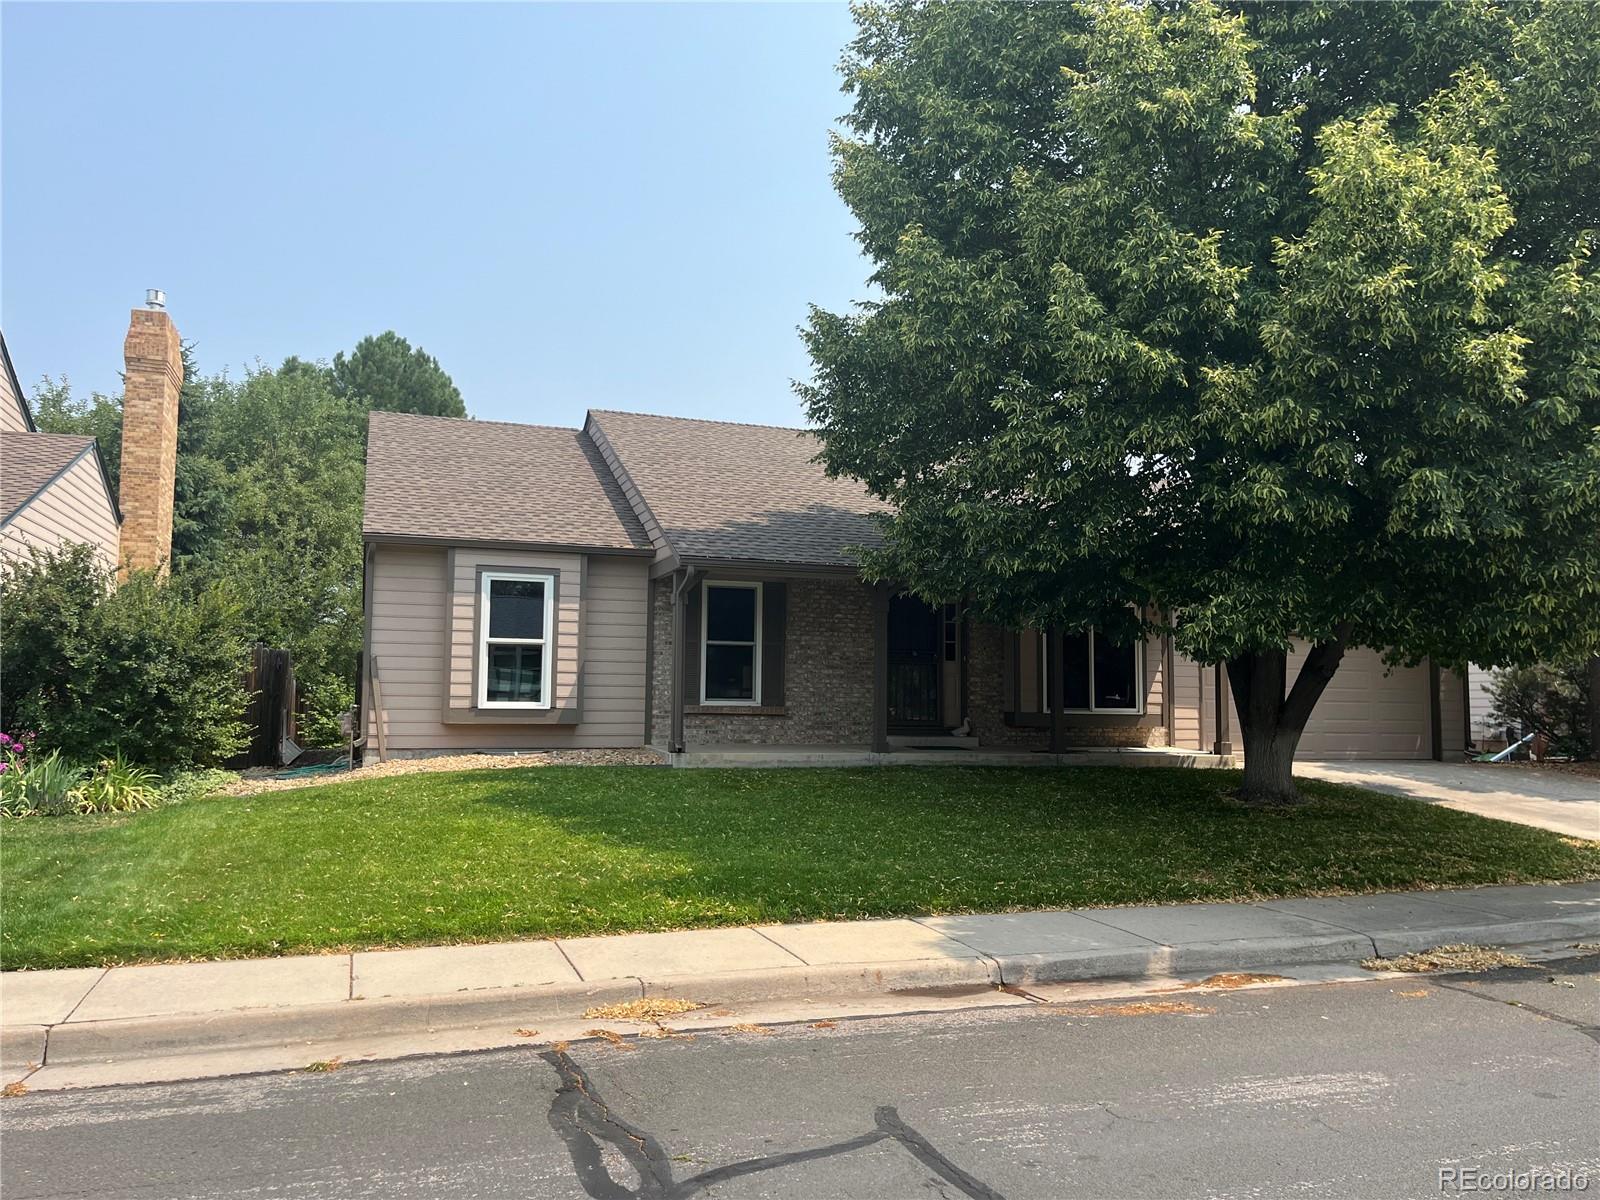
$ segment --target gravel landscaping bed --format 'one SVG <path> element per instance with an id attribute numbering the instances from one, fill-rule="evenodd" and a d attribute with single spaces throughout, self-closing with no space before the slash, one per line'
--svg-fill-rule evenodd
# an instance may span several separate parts
<path id="1" fill-rule="evenodd" d="M 277 771 L 265 768 L 247 770 L 233 783 L 219 789 L 217 794 L 243 796 L 335 783 L 362 781 L 397 776 L 449 771 L 556 766 L 665 766 L 661 756 L 647 749 L 594 749 L 579 750 L 528 751 L 518 753 L 445 755 L 391 760 L 367 765 L 353 771 L 331 771 L 287 778 L 273 778 Z"/>

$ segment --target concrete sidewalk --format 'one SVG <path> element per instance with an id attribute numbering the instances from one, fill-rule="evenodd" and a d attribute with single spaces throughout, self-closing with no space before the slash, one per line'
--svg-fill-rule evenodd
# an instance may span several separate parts
<path id="1" fill-rule="evenodd" d="M 1153 979 L 1316 963 L 1346 963 L 1455 942 L 1507 945 L 1600 939 L 1600 882 L 1226 904 L 1196 904 L 749 927 L 203 963 L 5 973 L 0 979 L 0 1053 L 6 1082 L 37 1070 L 255 1050 L 289 1050 L 352 1039 L 387 1039 L 403 1053 L 417 1052 L 414 1038 L 452 1030 L 476 1031 L 476 1044 L 507 1044 L 534 1022 L 579 1019 L 596 1006 L 653 997 L 681 998 L 711 1006 L 982 993 L 1072 981 Z"/>

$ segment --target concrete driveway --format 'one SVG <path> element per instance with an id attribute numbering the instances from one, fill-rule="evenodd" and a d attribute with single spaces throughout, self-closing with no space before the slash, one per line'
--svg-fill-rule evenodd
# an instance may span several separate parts
<path id="1" fill-rule="evenodd" d="M 1393 762 L 1307 761 L 1294 764 L 1298 776 L 1362 786 L 1511 822 L 1520 823 L 1587 839 L 1600 839 L 1600 780 L 1570 772 L 1522 766 L 1414 761 Z"/>

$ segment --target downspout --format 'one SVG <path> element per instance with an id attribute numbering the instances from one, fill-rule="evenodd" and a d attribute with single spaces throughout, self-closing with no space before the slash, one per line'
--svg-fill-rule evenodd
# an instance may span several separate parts
<path id="1" fill-rule="evenodd" d="M 685 749 L 684 720 L 684 683 L 686 671 L 687 596 L 695 575 L 694 566 L 685 566 L 680 574 L 675 574 L 671 596 L 673 629 L 671 667 L 670 727 L 668 745 L 669 753 L 682 753 Z"/>
<path id="2" fill-rule="evenodd" d="M 1433 761 L 1443 761 L 1443 739 L 1441 693 L 1442 682 L 1440 665 L 1431 657 L 1428 661 L 1427 672 L 1429 699 L 1430 756 Z"/>

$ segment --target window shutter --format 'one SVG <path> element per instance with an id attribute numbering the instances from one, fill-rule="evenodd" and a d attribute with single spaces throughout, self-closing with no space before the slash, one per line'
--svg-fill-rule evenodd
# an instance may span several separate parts
<path id="1" fill-rule="evenodd" d="M 700 675 L 701 669 L 701 608 L 703 589 L 703 582 L 697 578 L 692 584 L 686 600 L 686 628 L 684 669 L 684 702 L 694 706 L 700 703 L 701 695 Z"/>
<path id="2" fill-rule="evenodd" d="M 762 660 L 762 674 L 760 698 L 762 706 L 784 706 L 785 672 L 785 640 L 787 617 L 787 585 L 782 582 L 768 582 L 763 585 Z"/>

